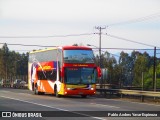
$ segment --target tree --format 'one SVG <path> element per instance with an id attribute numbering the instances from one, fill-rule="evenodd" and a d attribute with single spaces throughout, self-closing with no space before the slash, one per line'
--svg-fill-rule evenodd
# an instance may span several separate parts
<path id="1" fill-rule="evenodd" d="M 2 48 L 2 67 L 3 71 L 2 74 L 3 78 L 7 79 L 9 66 L 8 66 L 7 62 L 8 64 L 9 50 L 9 49 L 6 43 L 5 43 Z"/>
<path id="2" fill-rule="evenodd" d="M 149 71 L 145 74 L 144 83 L 144 88 L 146 89 L 150 89 L 154 87 L 152 86 L 153 80 L 153 67 L 152 65 L 149 69 Z M 160 88 L 160 63 L 158 63 L 156 69 L 156 88 Z"/>
<path id="3" fill-rule="evenodd" d="M 13 80 L 13 78 L 16 78 L 19 74 L 19 76 L 22 75 L 26 75 L 27 77 L 28 71 L 28 53 L 24 54 L 25 53 L 21 54 L 19 53 L 14 51 L 10 51 L 7 45 L 8 44 L 4 44 L 2 48 L 0 50 L 0 79 L 6 79 L 10 78 L 8 79 Z"/>
<path id="4" fill-rule="evenodd" d="M 102 68 L 107 68 L 108 70 L 108 78 L 107 83 L 111 84 L 115 84 L 118 85 L 119 83 L 119 78 L 118 77 L 120 73 L 120 70 L 117 64 L 117 60 L 116 59 L 112 54 L 112 57 L 110 53 L 106 51 L 103 55 L 102 53 L 101 60 L 102 64 Z"/>
<path id="5" fill-rule="evenodd" d="M 3 52 L 1 48 L 0 51 L 0 78 L 1 80 L 4 76 L 3 67 Z"/>
<path id="6" fill-rule="evenodd" d="M 140 54 L 140 52 L 137 56 L 137 58 L 135 62 L 134 71 L 134 75 L 135 73 L 133 84 L 137 86 L 141 86 L 142 78 L 142 72 L 145 72 L 143 73 L 148 72 L 149 68 L 148 66 L 149 62 L 148 55 L 146 53 Z"/>
<path id="7" fill-rule="evenodd" d="M 132 72 L 133 64 L 130 63 L 132 63 L 132 59 L 129 55 L 129 54 L 122 51 L 120 54 L 119 63 L 119 64 L 121 71 L 121 81 L 123 85 L 127 86 L 132 84 Z"/>

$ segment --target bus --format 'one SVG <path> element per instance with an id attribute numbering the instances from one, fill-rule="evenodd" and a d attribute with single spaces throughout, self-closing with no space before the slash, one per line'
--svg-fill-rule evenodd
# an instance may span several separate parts
<path id="1" fill-rule="evenodd" d="M 94 95 L 96 92 L 96 82 L 98 77 L 100 77 L 100 71 L 99 67 L 97 67 L 94 61 L 94 55 L 92 49 L 88 47 L 80 46 L 63 46 L 59 47 L 55 47 L 47 49 L 41 50 L 33 51 L 29 53 L 28 68 L 28 89 L 34 91 L 35 94 L 40 94 L 49 93 L 53 94 L 58 97 L 62 96 L 73 95 L 79 95 L 83 97 L 85 97 L 88 95 Z"/>

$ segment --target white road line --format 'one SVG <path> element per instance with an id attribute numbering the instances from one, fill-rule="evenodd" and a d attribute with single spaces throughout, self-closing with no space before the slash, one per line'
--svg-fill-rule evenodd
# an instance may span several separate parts
<path id="1" fill-rule="evenodd" d="M 50 108 L 55 109 L 62 111 L 66 111 L 72 113 L 82 115 L 84 116 L 93 118 L 101 120 L 106 120 L 106 119 L 98 117 L 91 116 L 86 114 L 75 112 L 70 111 L 68 110 L 55 107 L 46 105 L 33 102 L 31 102 L 19 99 L 8 97 L 4 96 L 0 96 L 1 97 L 5 98 L 19 101 L 32 104 L 41 106 Z"/>
<path id="2" fill-rule="evenodd" d="M 1 92 L 8 93 L 14 93 L 16 92 L 9 91 L 1 90 Z M 30 95 L 32 94 L 26 93 L 18 93 L 16 94 L 25 95 Z"/>
<path id="3" fill-rule="evenodd" d="M 17 94 L 24 95 L 28 95 L 26 96 L 30 95 L 31 96 L 33 94 L 23 93 L 19 93 Z"/>
<path id="4" fill-rule="evenodd" d="M 10 91 L 0 90 L 2 91 L 0 92 L 12 92 Z"/>
<path id="5" fill-rule="evenodd" d="M 115 108 L 119 108 L 121 107 L 112 106 L 103 104 L 91 103 L 89 104 L 95 105 L 108 107 Z"/>

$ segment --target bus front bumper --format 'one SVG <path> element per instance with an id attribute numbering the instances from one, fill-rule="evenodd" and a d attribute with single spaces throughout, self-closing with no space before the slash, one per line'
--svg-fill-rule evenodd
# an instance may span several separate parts
<path id="1" fill-rule="evenodd" d="M 96 92 L 95 89 L 67 89 L 64 91 L 64 95 L 95 95 Z"/>

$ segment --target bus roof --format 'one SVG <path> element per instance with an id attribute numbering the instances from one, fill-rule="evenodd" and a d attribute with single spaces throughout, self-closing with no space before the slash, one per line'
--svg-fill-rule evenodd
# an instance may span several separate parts
<path id="1" fill-rule="evenodd" d="M 83 46 L 62 46 L 62 49 L 65 50 L 75 49 L 79 49 L 82 50 L 80 49 L 89 50 L 93 50 L 91 48 Z"/>
<path id="2" fill-rule="evenodd" d="M 78 50 L 93 50 L 89 47 L 81 46 L 58 46 L 60 47 L 56 46 L 58 47 L 48 48 L 40 50 L 34 50 L 29 53 L 33 53 L 42 52 L 46 51 L 58 49 L 67 50 L 75 50 L 73 49 Z"/>

